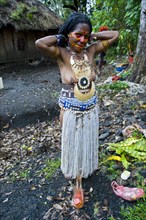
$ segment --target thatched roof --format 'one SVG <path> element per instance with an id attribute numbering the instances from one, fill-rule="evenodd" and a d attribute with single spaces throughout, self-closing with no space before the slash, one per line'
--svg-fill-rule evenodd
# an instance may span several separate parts
<path id="1" fill-rule="evenodd" d="M 9 26 L 13 27 L 16 31 L 21 30 L 26 30 L 24 31 L 32 30 L 36 30 L 45 31 L 58 29 L 62 23 L 61 19 L 52 11 L 46 6 L 39 1 L 37 0 L 5 0 L 5 3 L 2 4 L 0 1 L 0 28 L 4 27 Z"/>

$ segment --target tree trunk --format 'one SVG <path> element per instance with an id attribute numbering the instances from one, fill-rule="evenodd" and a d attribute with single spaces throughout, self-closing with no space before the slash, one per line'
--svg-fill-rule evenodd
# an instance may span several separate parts
<path id="1" fill-rule="evenodd" d="M 131 81 L 138 83 L 140 83 L 146 85 L 146 0 L 142 0 L 141 3 L 141 9 L 140 24 L 140 28 L 139 33 L 137 46 L 136 53 L 134 60 L 133 66 L 132 68 L 132 72 Z"/>

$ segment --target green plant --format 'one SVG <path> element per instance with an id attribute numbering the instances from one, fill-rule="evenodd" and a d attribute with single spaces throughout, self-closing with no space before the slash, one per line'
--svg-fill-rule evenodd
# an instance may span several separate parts
<path id="1" fill-rule="evenodd" d="M 141 173 L 137 172 L 135 175 L 137 186 L 137 187 L 142 188 L 146 191 L 146 187 L 144 182 L 145 180 L 143 176 L 139 174 Z M 143 168 L 144 170 L 144 167 Z"/>
<path id="2" fill-rule="evenodd" d="M 116 219 L 112 216 L 111 216 L 107 219 L 110 220 L 118 220 L 120 218 Z"/>
<path id="3" fill-rule="evenodd" d="M 21 169 L 17 171 L 14 171 L 14 170 L 10 173 L 9 178 L 10 182 L 14 182 L 18 180 L 25 180 L 29 178 L 30 170 L 30 168 L 24 168 L 26 169 Z"/>
<path id="4" fill-rule="evenodd" d="M 8 1 L 9 0 L 0 0 L 0 5 L 3 6 L 1 5 L 6 5 Z"/>
<path id="5" fill-rule="evenodd" d="M 136 205 L 131 207 L 121 208 L 120 214 L 124 217 L 125 220 L 145 220 L 146 218 L 146 200 L 141 202 L 140 202 Z"/>
<path id="6" fill-rule="evenodd" d="M 38 12 L 37 6 L 36 8 L 35 6 L 30 8 L 28 13 L 27 14 L 27 18 L 28 20 L 32 20 L 33 18 L 33 14 L 37 12 Z"/>
<path id="7" fill-rule="evenodd" d="M 124 79 L 131 75 L 132 73 L 131 69 L 127 70 L 126 72 L 126 70 L 121 74 L 120 75 L 121 78 Z"/>
<path id="8" fill-rule="evenodd" d="M 119 91 L 129 88 L 129 85 L 125 82 L 121 81 L 117 81 L 109 85 L 109 89 L 116 90 L 114 91 Z"/>
<path id="9" fill-rule="evenodd" d="M 30 170 L 28 169 L 27 169 L 20 171 L 18 174 L 20 179 L 22 180 L 23 179 L 24 180 L 28 179 L 30 172 Z"/>
<path id="10" fill-rule="evenodd" d="M 52 92 L 51 95 L 52 98 L 58 98 L 59 94 L 59 92 Z"/>
<path id="11" fill-rule="evenodd" d="M 115 151 L 117 153 L 115 154 L 121 155 L 121 159 L 123 166 L 127 169 L 130 163 L 130 160 L 141 161 L 146 162 L 146 139 L 144 138 L 142 138 L 138 139 L 134 137 L 129 137 L 131 138 L 128 138 L 123 141 L 116 143 L 106 143 L 110 146 L 106 148 L 111 151 Z"/>
<path id="12" fill-rule="evenodd" d="M 13 11 L 10 16 L 13 20 L 20 20 L 21 18 L 25 13 L 26 11 L 26 17 L 28 20 L 32 20 L 33 18 L 33 14 L 37 12 L 38 12 L 38 10 L 36 6 L 34 6 L 30 8 L 24 3 L 18 3 L 17 6 L 16 10 Z"/>
<path id="13" fill-rule="evenodd" d="M 110 30 L 111 30 L 115 29 L 119 31 L 119 38 L 117 44 L 115 48 L 111 47 L 110 52 L 113 53 L 112 50 L 116 52 L 116 53 L 123 54 L 127 53 L 130 50 L 135 51 L 139 29 L 139 25 L 140 13 L 141 2 L 138 0 L 139 1 L 131 0 L 128 1 L 122 0 L 117 1 L 113 0 L 109 1 L 107 0 L 101 1 L 103 0 L 98 0 L 94 6 L 93 11 L 91 16 L 91 20 L 93 25 L 93 29 L 96 33 L 99 29 L 99 27 L 104 25 L 108 26 Z M 130 44 L 130 48 L 129 47 Z"/>
<path id="14" fill-rule="evenodd" d="M 143 135 L 140 131 L 137 130 L 136 132 L 136 130 L 132 132 L 132 137 L 137 138 L 135 139 L 140 139 L 144 136 Z"/>
<path id="15" fill-rule="evenodd" d="M 97 201 L 94 205 L 94 216 L 98 215 L 99 211 L 99 203 Z"/>
<path id="16" fill-rule="evenodd" d="M 107 163 L 107 169 L 108 177 L 110 180 L 111 181 L 116 179 L 120 174 L 120 170 L 119 169 L 115 169 L 116 163 L 113 161 L 111 161 Z"/>
<path id="17" fill-rule="evenodd" d="M 121 81 L 117 81 L 115 82 L 114 82 L 110 84 L 105 84 L 97 86 L 96 88 L 98 92 L 101 92 L 105 90 L 107 93 L 107 90 L 110 90 L 114 93 L 116 93 L 122 90 L 124 90 L 130 87 L 129 86 L 126 82 Z"/>
<path id="18" fill-rule="evenodd" d="M 16 10 L 11 13 L 10 17 L 14 20 L 20 20 L 21 18 L 21 17 L 25 11 L 26 9 L 27 11 L 27 7 L 26 4 L 22 3 L 18 3 L 17 6 Z"/>
<path id="19" fill-rule="evenodd" d="M 46 161 L 46 165 L 45 166 L 41 171 L 40 173 L 44 175 L 46 179 L 47 178 L 48 179 L 52 177 L 55 172 L 60 166 L 61 162 L 60 163 L 60 159 L 56 159 L 52 160 L 50 159 Z"/>

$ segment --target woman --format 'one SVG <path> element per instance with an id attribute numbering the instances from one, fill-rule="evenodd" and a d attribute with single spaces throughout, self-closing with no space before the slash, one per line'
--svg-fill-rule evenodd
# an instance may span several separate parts
<path id="1" fill-rule="evenodd" d="M 86 178 L 94 172 L 98 167 L 98 113 L 97 99 L 94 82 L 96 77 L 96 74 L 94 68 L 94 56 L 104 51 L 118 39 L 118 31 L 108 31 L 92 34 L 92 26 L 88 17 L 84 14 L 75 12 L 67 20 L 60 29 L 58 35 L 52 35 L 36 40 L 36 47 L 45 54 L 56 59 L 60 70 L 62 85 L 62 90 L 59 99 L 59 104 L 61 108 L 60 114 L 60 118 L 62 126 L 61 161 L 61 169 L 66 178 L 76 179 L 76 186 L 74 194 L 74 206 L 80 209 L 83 205 L 83 201 L 82 178 Z"/>

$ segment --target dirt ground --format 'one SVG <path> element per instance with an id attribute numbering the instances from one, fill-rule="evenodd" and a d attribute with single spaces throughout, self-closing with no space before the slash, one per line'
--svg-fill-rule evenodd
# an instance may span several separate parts
<path id="1" fill-rule="evenodd" d="M 109 179 L 107 174 L 105 175 L 104 170 L 98 170 L 91 176 L 85 180 L 83 180 L 83 188 L 85 189 L 86 201 L 84 207 L 79 211 L 73 208 L 71 204 L 72 192 L 72 184 L 64 178 L 60 169 L 58 169 L 51 179 L 44 179 L 42 176 L 36 175 L 39 170 L 44 167 L 44 161 L 49 158 L 56 158 L 60 157 L 60 148 L 54 147 L 46 150 L 46 144 L 43 149 L 33 155 L 32 154 L 18 160 L 12 168 L 7 170 L 7 166 L 4 172 L 0 177 L 0 219 L 3 220 L 60 220 L 89 220 L 87 219 L 96 220 L 123 220 L 120 213 L 121 207 L 133 206 L 137 202 L 127 202 L 114 194 L 111 187 L 111 180 Z M 59 113 L 57 102 L 58 96 L 61 86 L 59 79 L 59 71 L 57 66 L 50 62 L 48 65 L 44 64 L 38 65 L 18 66 L 20 67 L 11 66 L 7 69 L 3 66 L 0 67 L 0 75 L 2 76 L 4 85 L 4 90 L 0 91 L 1 109 L 0 108 L 1 129 L 3 128 L 1 135 L 9 136 L 11 131 L 17 136 L 17 132 L 25 133 L 25 137 L 29 134 L 24 130 L 27 130 L 25 126 L 29 124 L 34 124 L 38 123 L 38 128 L 43 122 L 53 121 L 55 127 L 59 123 L 56 119 Z M 25 175 L 25 178 L 15 178 L 15 181 L 12 181 L 12 177 L 21 170 L 22 166 L 30 170 L 29 177 Z M 54 141 L 54 146 L 60 145 L 60 142 Z"/>
<path id="2" fill-rule="evenodd" d="M 0 101 L 1 105 L 0 110 L 0 117 L 1 127 L 9 122 L 9 127 L 13 126 L 13 127 L 18 125 L 21 117 L 21 125 L 23 126 L 30 123 L 34 121 L 35 123 L 39 120 L 43 120 L 48 117 L 49 119 L 54 115 L 58 113 L 57 99 L 61 86 L 59 75 L 59 71 L 57 65 L 51 62 L 47 63 L 49 64 L 43 63 L 39 64 L 35 63 L 26 65 L 17 65 L 12 64 L 6 67 L 4 65 L 0 66 L 0 75 L 3 79 L 4 89 L 0 90 Z"/>

